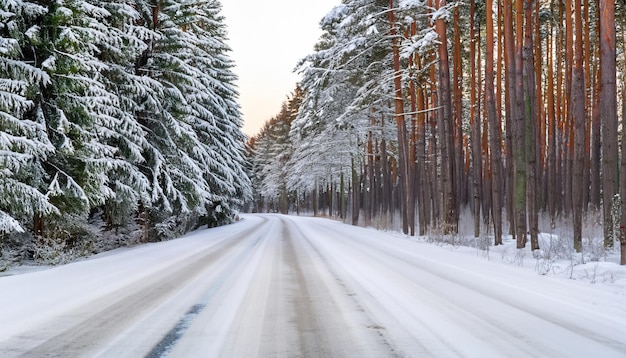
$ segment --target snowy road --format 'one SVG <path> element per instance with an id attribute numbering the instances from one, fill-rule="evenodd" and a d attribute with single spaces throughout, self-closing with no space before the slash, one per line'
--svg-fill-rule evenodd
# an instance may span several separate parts
<path id="1" fill-rule="evenodd" d="M 239 223 L 225 227 L 195 232 L 182 239 L 121 250 L 89 260 L 44 271 L 0 278 L 0 357 L 96 357 L 482 357 L 626 357 L 626 295 L 584 283 L 543 276 L 480 258 L 461 255 L 448 249 L 406 240 L 386 233 L 349 226 L 328 220 L 270 215 L 250 215 Z"/>

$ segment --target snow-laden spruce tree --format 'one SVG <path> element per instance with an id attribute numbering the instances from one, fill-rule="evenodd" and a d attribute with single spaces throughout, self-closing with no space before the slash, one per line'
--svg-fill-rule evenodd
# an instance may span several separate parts
<path id="1" fill-rule="evenodd" d="M 157 232 L 167 236 L 188 229 L 187 225 L 195 225 L 195 218 L 203 216 L 210 227 L 230 221 L 236 208 L 250 191 L 250 185 L 244 169 L 243 147 L 244 137 L 240 130 L 240 111 L 235 101 L 237 96 L 233 83 L 235 77 L 231 70 L 232 64 L 227 55 L 228 48 L 225 44 L 225 32 L 219 12 L 220 6 L 218 1 L 193 0 L 185 2 L 165 1 L 159 2 L 156 7 L 143 9 L 142 15 L 156 35 L 147 41 L 148 46 L 137 62 L 137 74 L 146 77 L 147 91 L 137 96 L 137 118 L 145 130 L 150 145 L 145 156 L 147 160 L 144 171 L 151 181 L 153 206 L 150 210 L 150 220 L 156 223 Z"/>
<path id="2" fill-rule="evenodd" d="M 137 120 L 135 113 L 137 106 L 137 94 L 147 97 L 146 93 L 152 93 L 151 81 L 135 73 L 136 60 L 149 48 L 146 42 L 157 35 L 145 26 L 137 7 L 122 1 L 111 0 L 98 2 L 106 14 L 99 22 L 106 24 L 107 36 L 94 43 L 98 48 L 98 56 L 106 65 L 101 68 L 99 79 L 112 100 L 109 105 L 101 108 L 103 113 L 97 117 L 105 129 L 101 131 L 100 140 L 105 141 L 111 147 L 113 156 L 106 158 L 106 187 L 109 193 L 101 206 L 106 229 L 117 229 L 128 226 L 132 230 L 132 224 L 136 219 L 139 208 L 151 205 L 151 188 L 149 178 L 140 170 L 145 164 L 144 152 L 152 148 L 145 135 L 145 130 Z M 152 95 L 152 100 L 158 100 L 158 96 Z"/>
<path id="3" fill-rule="evenodd" d="M 241 130 L 242 120 L 237 100 L 238 94 L 234 83 L 236 77 L 232 70 L 235 65 L 228 56 L 230 49 L 225 43 L 227 35 L 223 16 L 220 15 L 221 5 L 217 0 L 198 0 L 180 3 L 183 15 L 181 19 L 183 29 L 195 35 L 192 42 L 187 43 L 192 65 L 203 72 L 203 76 L 199 77 L 203 87 L 194 87 L 187 96 L 192 109 L 188 120 L 196 132 L 208 155 L 204 160 L 205 172 L 212 194 L 211 200 L 206 206 L 206 223 L 210 226 L 218 225 L 228 222 L 233 214 L 251 194 L 251 184 L 245 169 L 244 146 L 245 136 Z"/>
<path id="4" fill-rule="evenodd" d="M 36 65 L 50 75 L 50 83 L 42 91 L 41 106 L 47 127 L 48 136 L 55 148 L 54 153 L 48 156 L 45 167 L 50 179 L 48 192 L 51 202 L 59 208 L 62 216 L 46 218 L 48 227 L 46 233 L 40 228 L 41 234 L 54 238 L 63 236 L 66 240 L 75 242 L 91 230 L 87 225 L 88 216 L 94 209 L 102 207 L 111 209 L 110 203 L 116 203 L 118 208 L 128 208 L 116 217 L 126 217 L 124 224 L 132 217 L 132 211 L 140 197 L 147 201 L 148 181 L 138 169 L 137 164 L 143 161 L 141 150 L 145 142 L 142 130 L 124 104 L 126 100 L 122 89 L 125 82 L 123 69 L 128 66 L 128 58 L 140 51 L 143 42 L 124 35 L 124 25 L 132 21 L 132 8 L 113 2 L 74 0 L 58 0 L 51 4 L 42 20 L 37 42 L 33 43 Z M 115 210 L 108 210 L 110 219 Z M 108 219 L 109 225 L 117 220 Z M 114 16 L 106 7 L 116 12 Z"/>
<path id="5" fill-rule="evenodd" d="M 36 59 L 31 51 L 22 51 L 31 46 L 31 42 L 37 42 L 40 31 L 40 21 L 47 11 L 44 7 L 33 3 L 17 0 L 0 2 L 0 166 L 0 236 L 29 229 L 34 217 L 58 213 L 57 208 L 48 201 L 46 181 L 47 177 L 43 165 L 54 149 L 46 134 L 46 125 L 41 106 L 42 89 L 50 83 L 50 75 L 35 66 Z"/>
<path id="6" fill-rule="evenodd" d="M 210 226 L 228 222 L 251 188 L 244 170 L 243 137 L 232 68 L 225 42 L 225 32 L 217 1 L 164 2 L 109 0 L 57 0 L 44 6 L 21 0 L 11 0 L 0 3 L 0 187 L 5 194 L 0 199 L 0 235 L 26 231 L 49 241 L 52 248 L 46 254 L 85 242 L 85 250 L 97 238 L 94 218 L 104 217 L 105 229 L 133 228 L 136 221 L 156 230 L 150 239 L 170 237 L 190 229 L 202 215 Z"/>

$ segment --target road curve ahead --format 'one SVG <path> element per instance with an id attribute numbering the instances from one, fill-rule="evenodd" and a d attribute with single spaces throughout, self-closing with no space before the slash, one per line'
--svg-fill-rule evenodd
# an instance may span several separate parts
<path id="1" fill-rule="evenodd" d="M 447 249 L 396 238 L 385 233 L 345 225 L 329 220 L 272 215 L 246 215 L 241 222 L 222 228 L 198 231 L 182 239 L 124 250 L 90 260 L 35 273 L 0 278 L 0 357 L 397 357 L 626 357 L 626 310 L 623 296 L 585 284 L 541 276 L 480 258 L 464 256 Z"/>

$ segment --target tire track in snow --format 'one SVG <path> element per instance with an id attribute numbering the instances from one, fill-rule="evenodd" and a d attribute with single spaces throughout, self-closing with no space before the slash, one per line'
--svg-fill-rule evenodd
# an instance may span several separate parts
<path id="1" fill-rule="evenodd" d="M 328 357 L 347 356 L 370 357 L 396 357 L 396 353 L 381 331 L 381 327 L 368 316 L 345 285 L 331 269 L 324 258 L 311 242 L 305 232 L 288 218 L 281 217 L 285 229 L 287 258 L 289 265 L 295 269 L 296 286 L 295 307 L 295 319 L 300 339 L 298 356 L 311 356 Z"/>
<path id="2" fill-rule="evenodd" d="M 216 293 L 220 290 L 226 281 L 232 278 L 236 268 L 238 267 L 249 258 L 254 250 L 258 247 L 260 243 L 265 237 L 266 232 L 263 232 L 241 252 L 232 261 L 209 288 L 202 298 L 187 311 L 179 320 L 176 324 L 153 348 L 146 356 L 148 358 L 166 357 L 171 350 L 178 342 L 186 332 L 193 322 L 193 321 L 211 302 Z M 259 229 L 257 227 L 242 235 L 245 236 L 250 236 L 250 233 Z"/>
<path id="3" fill-rule="evenodd" d="M 123 331 L 166 300 L 170 296 L 178 291 L 180 286 L 195 279 L 207 270 L 215 262 L 248 241 L 251 234 L 259 228 L 253 227 L 243 232 L 223 238 L 217 243 L 191 256 L 184 262 L 158 270 L 130 287 L 124 287 L 92 302 L 90 302 L 60 318 L 53 320 L 42 328 L 18 337 L 8 344 L 9 348 L 3 349 L 4 352 L 12 351 L 22 357 L 63 357 L 88 355 L 114 338 L 119 331 Z M 94 307 L 102 308 L 94 312 Z"/>
<path id="4" fill-rule="evenodd" d="M 315 356 L 326 357 L 330 356 L 328 349 L 328 344 L 322 334 L 322 328 L 318 319 L 318 315 L 312 302 L 313 298 L 312 293 L 308 286 L 309 284 L 304 271 L 310 269 L 310 263 L 305 261 L 307 258 L 297 251 L 295 245 L 294 238 L 291 231 L 286 224 L 284 220 L 280 219 L 283 226 L 283 241 L 285 249 L 283 253 L 283 260 L 293 273 L 292 279 L 295 286 L 291 302 L 295 315 L 295 322 L 298 339 L 297 345 L 299 348 L 298 356 Z M 318 294 L 321 292 L 314 292 Z"/>
<path id="5" fill-rule="evenodd" d="M 331 257 L 335 267 L 340 267 L 348 281 L 361 287 L 360 292 L 365 295 L 373 295 L 374 299 L 369 302 L 368 307 L 386 320 L 393 316 L 393 306 L 402 307 L 402 316 L 396 314 L 396 326 L 404 326 L 407 333 L 397 332 L 390 339 L 400 339 L 406 347 L 410 347 L 410 336 L 424 340 L 424 346 L 447 350 L 446 356 L 470 356 L 477 347 L 495 357 L 507 354 L 511 356 L 566 357 L 603 353 L 607 357 L 621 357 L 626 355 L 625 344 L 618 339 L 611 341 L 597 335 L 584 319 L 576 315 L 576 311 L 572 310 L 570 315 L 561 313 L 562 307 L 556 309 L 554 300 L 540 293 L 529 291 L 508 282 L 499 282 L 490 277 L 481 278 L 477 273 L 466 272 L 452 263 L 438 262 L 417 252 L 406 251 L 387 242 L 368 239 L 366 230 L 355 228 L 360 234 L 349 237 L 340 237 L 333 228 L 323 225 L 315 225 L 312 220 L 306 227 L 307 233 L 316 238 L 315 245 L 322 249 L 324 256 Z M 428 350 L 424 355 L 441 356 L 441 351 Z M 595 317 L 594 325 L 604 325 L 606 320 Z M 458 345 L 458 342 L 475 342 L 475 347 Z M 566 347 L 553 342 L 570 342 Z M 333 237 L 332 243 L 319 238 Z M 342 255 L 337 252 L 350 252 L 350 255 Z M 413 348 L 408 349 L 407 353 L 414 354 Z M 570 312 L 566 302 L 565 312 Z M 361 262 L 368 262 L 367 267 Z"/>

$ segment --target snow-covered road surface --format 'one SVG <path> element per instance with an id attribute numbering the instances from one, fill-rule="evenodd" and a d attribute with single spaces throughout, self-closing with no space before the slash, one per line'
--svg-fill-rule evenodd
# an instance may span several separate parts
<path id="1" fill-rule="evenodd" d="M 0 278 L 0 357 L 143 357 L 585 357 L 626 357 L 626 296 L 624 290 L 608 290 L 586 283 L 544 276 L 515 267 L 460 254 L 444 248 L 406 240 L 387 233 L 344 225 L 330 220 L 272 215 L 247 215 L 239 223 L 220 228 L 198 231 L 178 240 L 120 250 L 84 261 L 43 271 Z"/>

